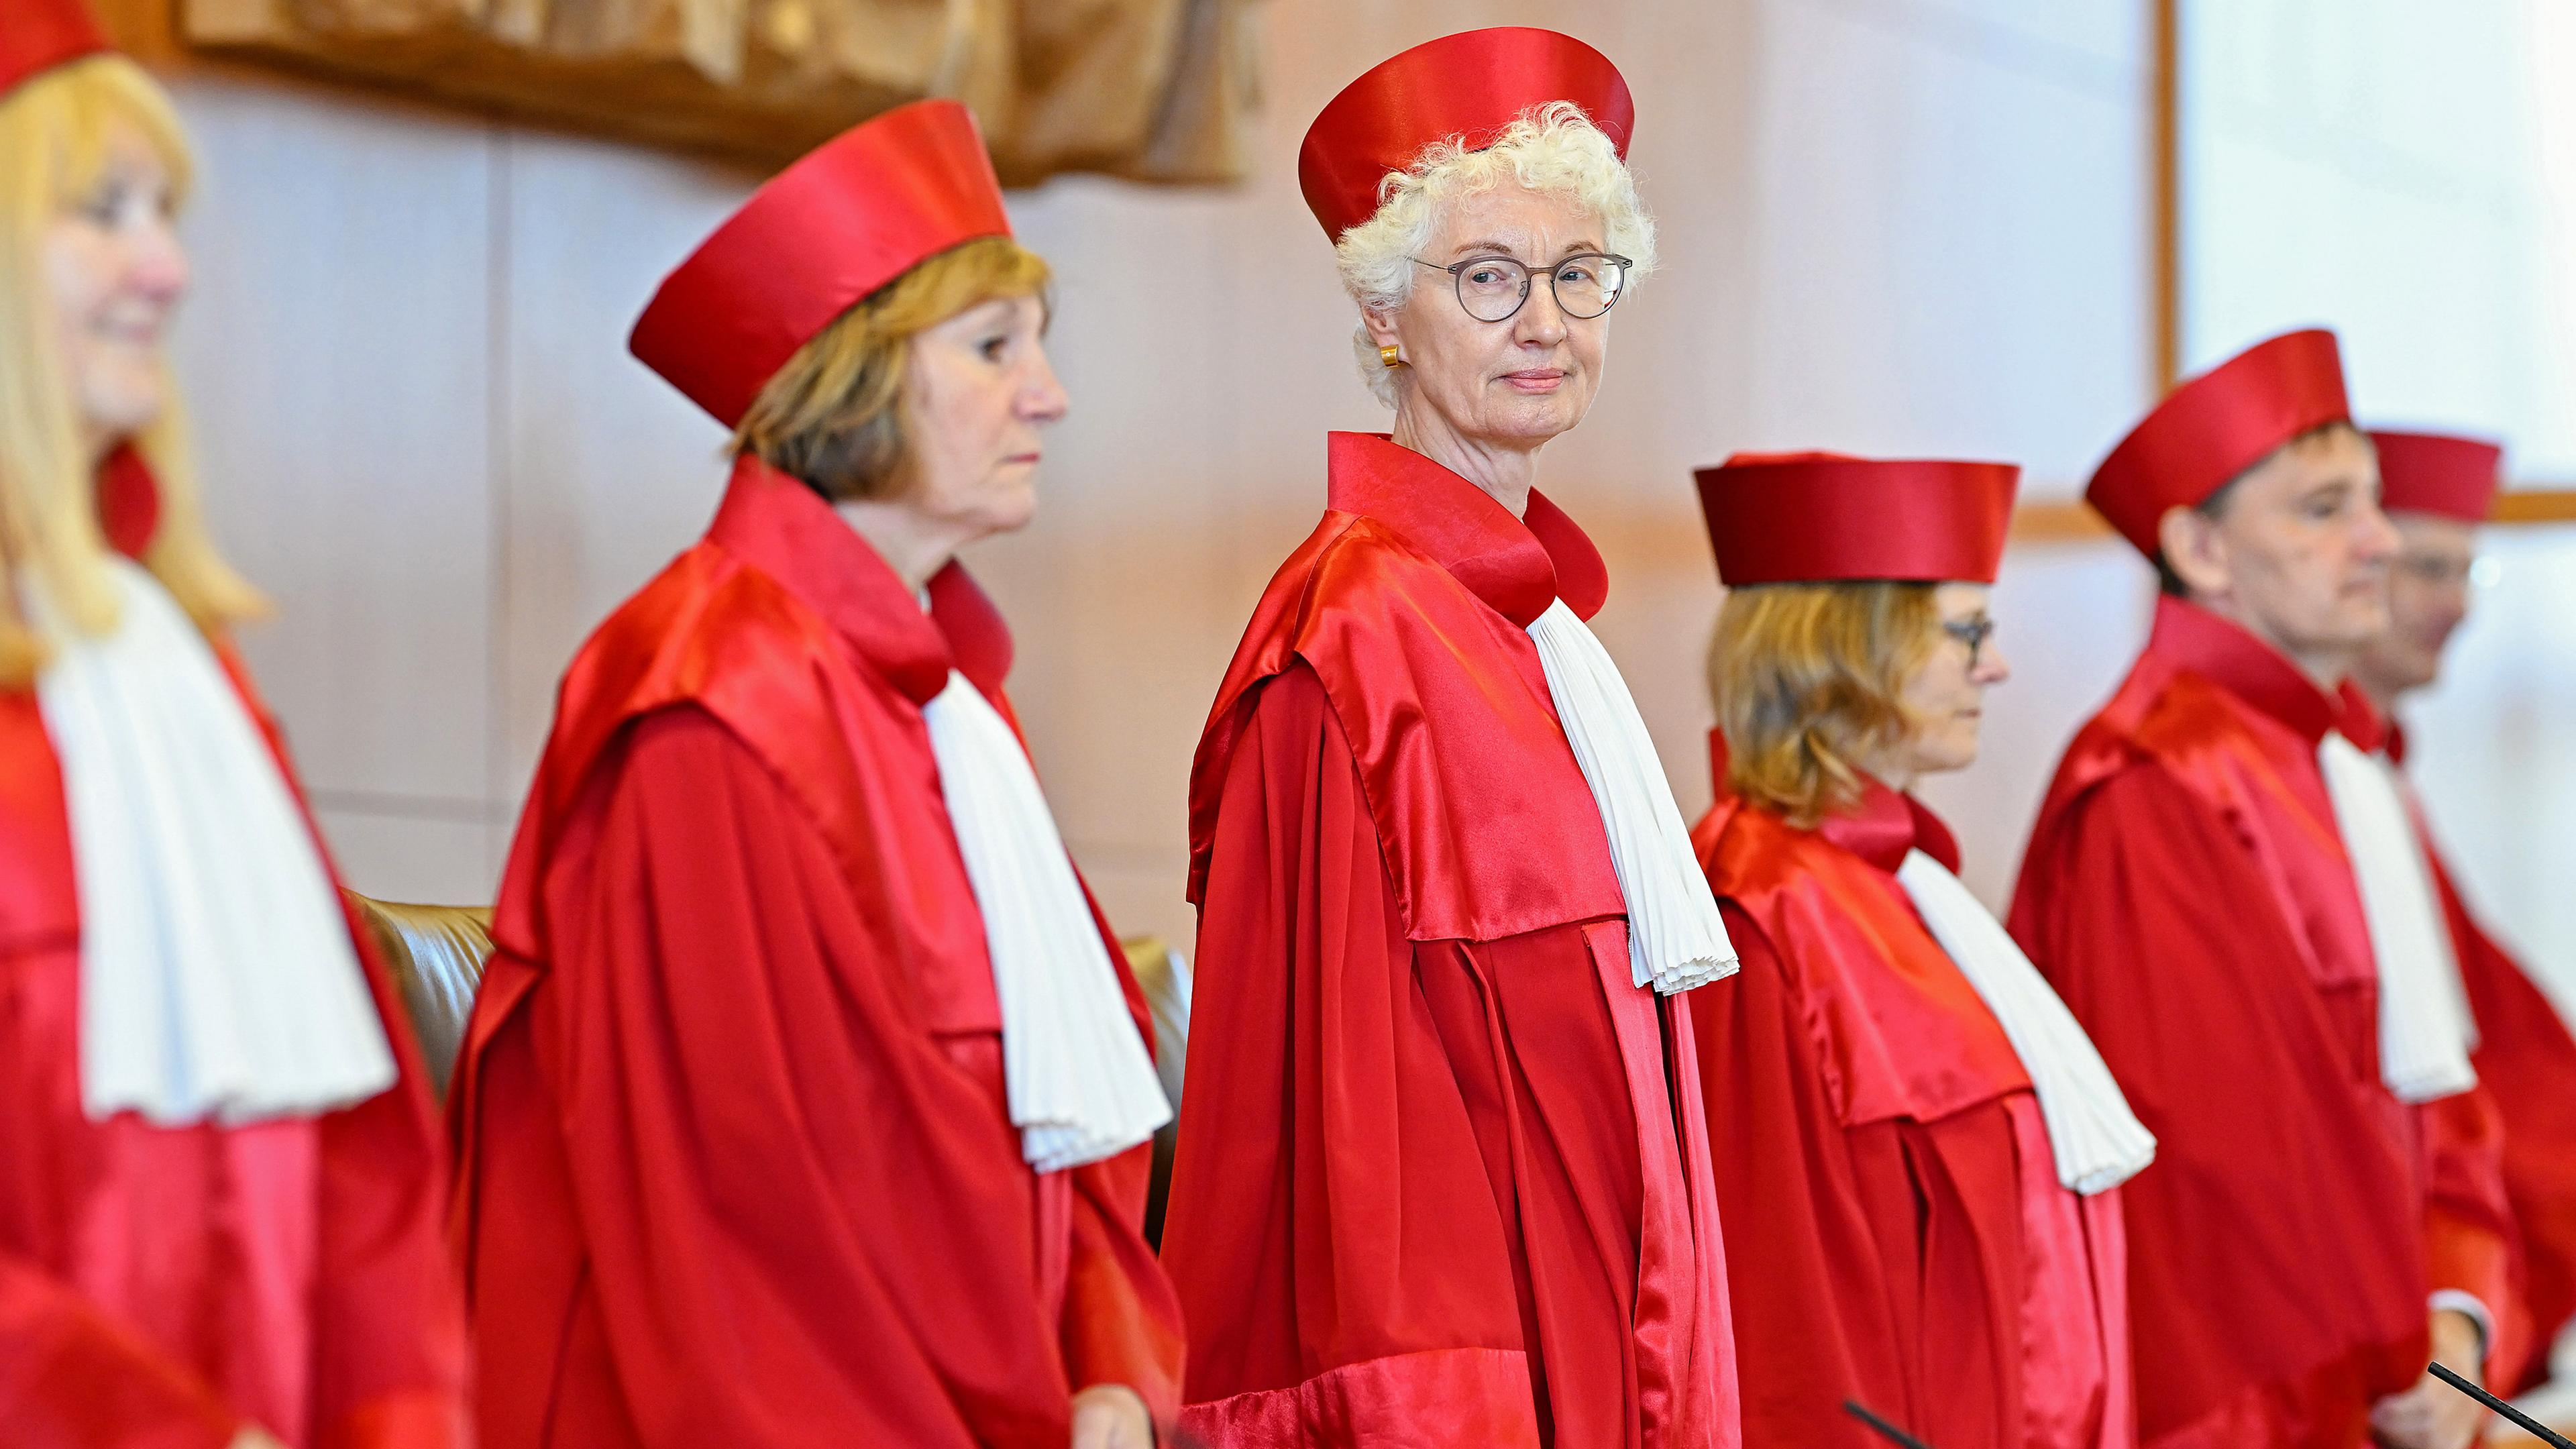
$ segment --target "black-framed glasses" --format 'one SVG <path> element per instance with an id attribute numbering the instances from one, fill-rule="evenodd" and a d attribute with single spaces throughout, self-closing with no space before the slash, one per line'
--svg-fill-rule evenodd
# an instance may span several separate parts
<path id="1" fill-rule="evenodd" d="M 1968 668 L 1972 672 L 1979 666 L 1983 646 L 1992 636 L 1997 626 L 1990 616 L 1980 615 L 1972 619 L 1943 621 L 1940 626 L 1945 633 L 1965 646 L 1968 651 Z"/>
<path id="2" fill-rule="evenodd" d="M 1457 298 L 1469 315 L 1482 322 L 1499 323 L 1514 317 L 1531 294 L 1533 269 L 1512 257 L 1481 256 L 1446 265 L 1410 257 L 1417 264 L 1449 273 L 1453 277 Z M 1559 309 L 1570 318 L 1586 320 L 1602 316 L 1615 305 L 1635 262 L 1612 254 L 1581 254 L 1560 259 L 1545 273 Z"/>

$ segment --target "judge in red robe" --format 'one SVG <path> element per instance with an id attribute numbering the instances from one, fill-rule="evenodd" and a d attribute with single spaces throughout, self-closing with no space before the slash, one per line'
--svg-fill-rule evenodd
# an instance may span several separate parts
<path id="1" fill-rule="evenodd" d="M 2576 1312 L 2576 1035 L 2535 979 L 2468 909 L 2455 877 L 2428 831 L 2424 846 L 2439 889 L 2477 1033 L 2472 1062 L 2501 1119 L 2503 1175 L 2518 1237 L 2516 1286 L 2505 1338 L 2514 1351 L 2495 1371 L 2499 1387 L 2520 1391 L 2549 1377 L 2549 1350 Z M 2467 614 L 2478 527 L 2490 514 L 2500 482 L 2501 448 L 2471 437 L 2373 430 L 2386 508 L 2401 540 L 2390 586 L 2391 624 L 2360 656 L 2351 677 L 2359 741 L 2374 735 L 2394 765 L 2405 765 L 2408 736 L 2394 721 L 2397 702 L 2437 681 L 2443 652 Z"/>
<path id="2" fill-rule="evenodd" d="M 1720 727 L 1713 740 L 1718 801 L 1694 837 L 1744 968 L 1736 982 L 1691 996 L 1739 1335 L 1747 1443 L 1882 1449 L 1882 1439 L 1843 1407 L 1857 1403 L 1943 1449 L 2123 1449 L 2136 1443 L 2120 1185 L 2151 1161 L 2155 1147 L 2077 1024 L 1986 909 L 1958 882 L 1956 841 L 1906 789 L 1919 776 L 1972 764 L 1986 689 L 2009 677 L 1986 606 L 2009 526 L 2017 470 L 2003 464 L 1742 456 L 1697 477 L 1727 596 L 1709 658 Z"/>
<path id="3" fill-rule="evenodd" d="M 38 300 L 44 320 L 0 337 L 0 485 L 0 1442 L 44 1449 L 441 1449 L 465 1443 L 463 1328 L 439 1231 L 441 1153 L 416 1052 L 367 936 L 345 912 L 286 755 L 226 636 L 260 602 L 210 546 L 176 438 L 159 330 L 185 289 L 186 265 L 168 216 L 187 175 L 188 148 L 165 95 L 68 0 L 22 0 L 0 24 L 0 152 L 11 172 L 37 178 L 0 203 L 0 227 L 35 248 L 36 278 L 0 267 L 0 289 Z"/>
<path id="4" fill-rule="evenodd" d="M 1324 520 L 1271 581 L 1221 687 L 1193 768 L 1191 897 L 1201 907 L 1193 1037 L 1164 1250 L 1194 1335 L 1184 1427 L 1214 1446 L 1734 1446 L 1738 1440 L 1723 1268 L 1692 1042 L 1669 995 L 1730 970 L 1732 955 L 1632 700 L 1582 619 L 1599 609 L 1608 585 L 1598 552 L 1532 481 L 1538 446 L 1580 421 L 1600 373 L 1607 312 L 1652 245 L 1619 157 L 1632 112 L 1616 71 L 1590 47 L 1542 30 L 1458 35 L 1400 55 L 1344 90 L 1309 131 L 1300 174 L 1364 308 L 1365 371 L 1396 403 L 1394 436 L 1331 435 Z M 1585 195 L 1523 189 L 1512 161 L 1540 174 L 1583 176 Z"/>
<path id="5" fill-rule="evenodd" d="M 475 1007 L 451 1105 L 463 1173 L 453 1219 L 480 1353 L 479 1422 L 490 1449 L 870 1445 L 1145 1449 L 1177 1410 L 1178 1313 L 1140 1229 L 1152 1126 L 1168 1118 L 1146 1053 L 1141 1000 L 1064 856 L 1000 693 L 1011 649 L 1000 619 L 951 555 L 967 540 L 1026 521 L 1040 430 L 1065 407 L 1042 347 L 1044 264 L 1013 242 L 981 139 L 964 108 L 939 100 L 893 110 L 827 144 L 765 186 L 663 284 L 632 338 L 638 356 L 738 433 L 733 479 L 708 534 L 610 617 L 572 664 L 499 900 L 495 957 Z"/>
<path id="6" fill-rule="evenodd" d="M 2141 1429 L 2149 1445 L 2405 1446 L 2456 1449 L 2476 1434 L 2478 1410 L 2423 1372 L 2428 1352 L 2476 1373 L 2506 1298 L 2507 1236 L 2492 1136 L 2431 1105 L 2474 1088 L 2455 996 L 2440 984 L 2438 912 L 2418 871 L 2408 880 L 2405 814 L 2389 782 L 2338 735 L 2336 686 L 2358 649 L 2386 623 L 2385 574 L 2396 541 L 2377 505 L 2377 474 L 2366 440 L 2350 425 L 2333 335 L 2313 330 L 2272 339 L 2177 390 L 2105 460 L 2086 496 L 2165 576 L 2148 647 L 2114 697 L 2073 740 L 2041 808 L 2009 919 L 2015 934 L 2083 1022 L 2159 1145 L 2158 1164 L 2126 1188 Z"/>

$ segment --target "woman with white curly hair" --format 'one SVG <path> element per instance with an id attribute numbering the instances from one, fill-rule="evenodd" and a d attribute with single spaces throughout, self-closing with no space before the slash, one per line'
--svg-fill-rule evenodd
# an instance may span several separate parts
<path id="1" fill-rule="evenodd" d="M 1308 131 L 1300 177 L 1359 309 L 1363 373 L 1396 413 L 1390 435 L 1331 435 L 1328 512 L 1267 589 L 1218 696 L 1193 768 L 1191 896 L 1201 909 L 1199 986 L 1165 1251 L 1192 1333 L 1184 1425 L 1213 1445 L 1733 1446 L 1739 1442 L 1732 1347 L 1696 1060 L 1674 995 L 1732 971 L 1733 953 L 1632 700 L 1585 623 L 1607 593 L 1603 560 L 1571 520 L 1532 485 L 1543 445 L 1582 421 L 1602 375 L 1612 309 L 1653 260 L 1653 232 L 1623 160 L 1634 109 L 1619 73 L 1591 47 L 1545 30 L 1497 29 L 1452 36 L 1399 54 L 1344 89 Z"/>

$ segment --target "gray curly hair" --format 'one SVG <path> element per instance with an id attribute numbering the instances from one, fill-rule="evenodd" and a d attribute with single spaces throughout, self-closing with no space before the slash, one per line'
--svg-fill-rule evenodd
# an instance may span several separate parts
<path id="1" fill-rule="evenodd" d="M 1380 204 L 1374 216 L 1344 232 L 1336 245 L 1336 265 L 1347 293 L 1365 310 L 1393 311 L 1408 302 L 1420 270 L 1411 260 L 1429 249 L 1447 202 L 1509 183 L 1529 190 L 1569 196 L 1604 222 L 1607 249 L 1633 260 L 1632 280 L 1651 271 L 1655 263 L 1655 228 L 1636 191 L 1633 176 L 1608 138 L 1574 102 L 1558 101 L 1530 109 L 1506 127 L 1489 147 L 1471 151 L 1457 135 L 1428 145 L 1405 170 L 1389 173 L 1379 186 Z M 1362 378 L 1381 402 L 1393 408 L 1397 400 L 1395 371 L 1385 366 L 1363 320 L 1354 333 L 1355 350 Z"/>

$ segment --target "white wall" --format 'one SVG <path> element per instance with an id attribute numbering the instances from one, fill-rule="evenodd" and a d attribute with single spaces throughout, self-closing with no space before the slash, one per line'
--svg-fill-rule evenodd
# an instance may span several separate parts
<path id="1" fill-rule="evenodd" d="M 1076 405 L 1052 444 L 1039 523 L 974 555 L 1022 639 L 1015 690 L 1069 838 L 1122 925 L 1180 935 L 1186 765 L 1214 686 L 1260 584 L 1321 508 L 1324 429 L 1383 425 L 1355 376 L 1326 242 L 1297 199 L 1290 160 L 1307 119 L 1352 74 L 1406 44 L 1481 23 L 1570 26 L 1623 64 L 1640 101 L 1635 163 L 1664 226 L 1666 269 L 1622 307 L 1600 407 L 1547 457 L 1545 483 L 1602 541 L 1616 581 L 1600 630 L 1630 677 L 1688 809 L 1707 799 L 1701 655 L 1716 593 L 1687 473 L 1736 449 L 1796 446 L 2022 459 L 2034 494 L 2066 496 L 2149 396 L 2146 22 L 2134 0 L 1606 0 L 1585 19 L 1533 0 L 1302 0 L 1265 10 L 1266 170 L 1236 190 L 1173 192 L 1076 179 L 1013 197 L 1017 225 L 1061 272 L 1054 350 Z M 753 181 L 681 160 L 299 88 L 196 77 L 180 89 L 208 156 L 209 188 L 189 224 L 202 279 L 183 342 L 220 532 L 285 610 L 249 643 L 357 887 L 382 895 L 485 899 L 550 709 L 555 674 L 591 625 L 702 526 L 721 484 L 717 430 L 622 353 L 623 333 L 654 282 Z M 2058 745 L 2114 681 L 2141 633 L 2144 572 L 2105 543 L 2016 551 L 1998 608 L 2021 676 L 1993 715 L 1987 763 L 1932 790 L 1968 838 L 1974 882 L 1998 895 Z"/>
<path id="2" fill-rule="evenodd" d="M 2395 0 L 2194 0 L 2181 9 L 2185 365 L 2196 370 L 2286 326 L 2325 323 L 2339 330 L 2355 404 L 2369 420 L 2475 431 L 2507 439 L 2510 474 L 2565 487 L 2576 475 L 2576 109 L 2565 82 L 2576 55 L 2576 14 L 2548 0 L 2426 7 Z M 2576 802 L 2576 743 L 2561 726 L 2576 699 L 2576 528 L 2490 529 L 2494 573 L 2437 689 L 2411 705 L 2417 780 L 2470 895 L 2572 1004 L 2576 1004 L 2576 903 L 2562 885 L 2576 870 L 2576 839 L 2563 826 Z"/>

